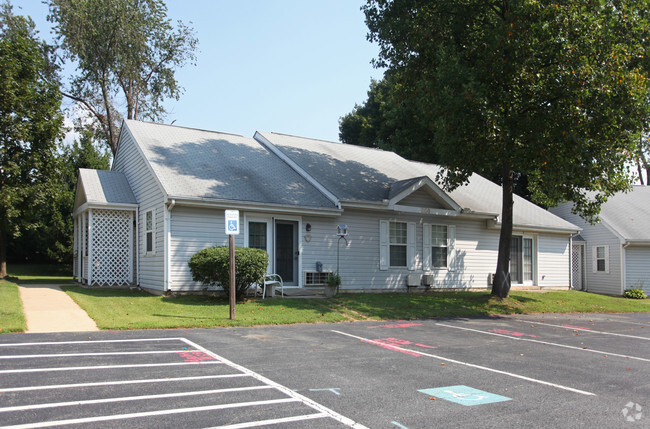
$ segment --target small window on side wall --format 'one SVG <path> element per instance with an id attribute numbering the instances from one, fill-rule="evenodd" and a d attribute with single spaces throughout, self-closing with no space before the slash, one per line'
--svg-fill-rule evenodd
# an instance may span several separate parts
<path id="1" fill-rule="evenodd" d="M 153 210 L 150 210 L 145 213 L 145 231 L 146 243 L 145 245 L 146 253 L 153 253 L 154 249 L 154 214 Z"/>
<path id="2" fill-rule="evenodd" d="M 593 269 L 591 270 L 595 273 L 609 273 L 609 246 L 594 246 L 592 249 Z"/>

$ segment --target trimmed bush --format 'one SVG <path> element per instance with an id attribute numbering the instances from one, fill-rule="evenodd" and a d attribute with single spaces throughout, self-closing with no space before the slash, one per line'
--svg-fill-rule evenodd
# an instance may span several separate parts
<path id="1" fill-rule="evenodd" d="M 634 299 L 645 299 L 648 297 L 647 296 L 642 289 L 629 289 L 624 292 L 624 296 L 627 298 Z"/>
<path id="2" fill-rule="evenodd" d="M 188 262 L 192 275 L 193 280 L 209 286 L 220 285 L 228 294 L 230 289 L 230 274 L 229 247 L 212 247 L 200 251 L 193 255 Z M 235 283 L 237 300 L 241 300 L 250 286 L 254 283 L 261 281 L 266 272 L 268 263 L 268 255 L 266 251 L 260 249 L 235 247 Z"/>

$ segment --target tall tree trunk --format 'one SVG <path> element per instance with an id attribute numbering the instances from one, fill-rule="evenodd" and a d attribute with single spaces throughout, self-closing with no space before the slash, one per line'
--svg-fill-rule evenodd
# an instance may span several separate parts
<path id="1" fill-rule="evenodd" d="M 513 194 L 514 174 L 508 162 L 504 161 L 502 168 L 502 196 L 501 225 L 497 265 L 496 271 L 492 287 L 491 295 L 503 298 L 509 297 L 511 282 L 509 269 L 510 267 L 510 258 L 513 218 Z"/>

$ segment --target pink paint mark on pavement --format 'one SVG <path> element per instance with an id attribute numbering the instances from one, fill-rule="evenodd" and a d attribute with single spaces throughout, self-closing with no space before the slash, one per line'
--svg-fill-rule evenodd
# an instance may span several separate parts
<path id="1" fill-rule="evenodd" d="M 402 347 L 405 346 L 413 345 L 425 348 L 437 348 L 437 347 L 414 343 L 410 341 L 394 338 L 382 338 L 384 339 L 364 340 L 363 341 L 368 343 L 373 344 L 386 349 L 400 352 L 414 356 L 418 357 L 422 354 L 408 350 L 403 350 Z"/>
<path id="2" fill-rule="evenodd" d="M 185 362 L 199 362 L 207 360 L 214 360 L 215 358 L 211 356 L 204 352 L 198 351 L 195 351 L 191 352 L 178 352 L 179 356 L 185 359 Z"/>
<path id="3" fill-rule="evenodd" d="M 532 334 L 528 334 L 520 332 L 512 331 L 501 329 L 490 329 L 489 332 L 493 332 L 495 333 L 514 336 L 519 337 L 527 337 L 538 338 L 538 336 Z"/>

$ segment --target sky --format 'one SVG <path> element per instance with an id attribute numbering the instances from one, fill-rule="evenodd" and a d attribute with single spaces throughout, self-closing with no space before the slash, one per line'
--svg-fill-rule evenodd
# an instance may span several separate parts
<path id="1" fill-rule="evenodd" d="M 196 65 L 188 65 L 177 71 L 177 79 L 185 90 L 178 101 L 172 99 L 166 103 L 168 114 L 164 122 L 182 126 L 237 134 L 252 137 L 255 131 L 270 131 L 338 142 L 338 120 L 366 100 L 371 78 L 380 79 L 384 73 L 370 65 L 380 49 L 366 40 L 367 30 L 361 8 L 365 0 L 167 0 L 168 16 L 174 22 L 180 20 L 194 28 L 199 41 Z M 39 0 L 11 0 L 15 14 L 31 16 L 42 39 L 52 40 L 51 25 L 46 19 L 48 7 Z"/>

